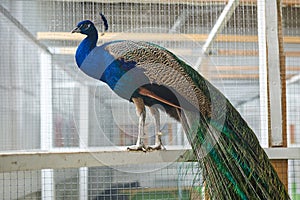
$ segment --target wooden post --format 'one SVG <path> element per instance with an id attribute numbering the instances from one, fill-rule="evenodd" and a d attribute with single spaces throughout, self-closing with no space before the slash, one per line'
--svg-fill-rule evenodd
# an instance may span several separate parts
<path id="1" fill-rule="evenodd" d="M 268 85 L 269 125 L 269 147 L 287 147 L 287 138 L 286 115 L 286 79 L 285 58 L 283 46 L 282 21 L 281 0 L 266 0 L 266 13 L 267 29 L 266 33 L 267 41 L 267 46 L 268 62 L 267 66 L 268 72 Z M 273 160 L 271 161 L 279 176 L 284 185 L 288 188 L 288 161 L 286 158 L 281 160 Z"/>

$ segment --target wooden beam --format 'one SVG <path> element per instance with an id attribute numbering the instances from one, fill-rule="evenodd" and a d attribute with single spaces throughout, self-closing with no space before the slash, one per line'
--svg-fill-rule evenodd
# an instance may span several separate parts
<path id="1" fill-rule="evenodd" d="M 118 40 L 120 39 L 133 40 L 138 41 L 136 40 L 149 41 L 186 41 L 205 42 L 209 35 L 205 34 L 179 34 L 157 33 L 125 33 L 117 32 L 111 33 L 109 32 L 102 36 L 101 37 L 99 33 L 99 40 L 102 41 Z M 68 32 L 37 32 L 37 40 L 60 40 L 81 41 L 85 36 L 81 34 L 72 34 Z M 221 34 L 216 37 L 215 42 L 248 42 L 257 43 L 259 38 L 255 35 L 239 35 Z M 285 36 L 283 39 L 284 43 L 300 44 L 300 37 L 294 36 Z"/>
<path id="2" fill-rule="evenodd" d="M 271 0 L 266 0 L 266 35 L 267 57 L 267 64 L 268 86 L 268 91 L 269 99 L 268 97 L 269 109 L 269 146 L 274 147 L 283 146 L 283 132 L 284 134 L 283 118 L 284 112 L 283 114 L 282 94 L 283 96 L 282 87 L 281 74 L 280 66 L 281 62 L 280 49 L 279 20 L 277 1 Z"/>
<path id="3" fill-rule="evenodd" d="M 254 50 L 238 49 L 219 49 L 218 51 L 218 55 L 236 56 L 257 56 L 259 55 L 259 51 L 258 50 Z M 300 51 L 286 51 L 284 52 L 286 57 L 300 57 Z"/>
<path id="4" fill-rule="evenodd" d="M 279 159 L 277 160 L 271 160 L 271 164 L 272 164 L 280 179 L 284 185 L 287 191 L 288 189 L 288 160 L 286 159 Z"/>
<path id="5" fill-rule="evenodd" d="M 258 56 L 258 50 L 250 50 L 242 49 L 244 50 L 235 49 L 231 50 L 225 49 L 219 49 L 218 51 L 218 55 L 235 56 Z"/>
<path id="6" fill-rule="evenodd" d="M 300 57 L 300 52 L 298 51 L 286 51 L 284 52 L 286 57 Z"/>
<path id="7" fill-rule="evenodd" d="M 51 169 L 74 168 L 84 167 L 103 166 L 112 166 L 132 164 L 151 163 L 173 162 L 178 159 L 183 158 L 183 154 L 185 153 L 186 149 L 178 148 L 173 149 L 169 147 L 170 150 L 166 151 L 140 152 L 130 152 L 126 150 L 126 147 L 122 147 L 116 148 L 98 148 L 98 150 L 83 150 L 77 149 L 69 150 L 59 150 L 57 151 L 53 150 L 50 152 L 9 152 L 0 154 L 0 172 L 19 171 L 33 170 L 42 169 Z"/>
<path id="8" fill-rule="evenodd" d="M 287 147 L 287 128 L 286 97 L 286 69 L 284 49 L 283 46 L 284 42 L 282 28 L 282 5 L 281 7 L 282 0 L 266 0 L 266 41 L 268 61 L 267 60 L 268 78 L 268 88 L 269 127 L 269 147 Z M 287 159 L 281 159 L 283 160 L 271 161 L 280 179 L 288 190 L 288 163 Z"/>
<path id="9" fill-rule="evenodd" d="M 283 36 L 283 43 L 299 44 L 300 44 L 300 37 L 290 36 Z"/>
<path id="10" fill-rule="evenodd" d="M 258 56 L 258 51 L 256 50 L 251 50 L 241 49 L 233 50 L 219 49 L 217 52 L 217 56 L 236 56 Z M 70 55 L 74 55 L 77 47 L 53 47 L 55 48 L 50 48 L 51 52 L 55 54 L 61 54 Z M 192 49 L 180 48 L 170 48 L 172 49 L 168 49 L 177 55 L 180 55 L 191 56 L 195 55 L 195 51 Z M 300 57 L 300 52 L 296 51 L 286 51 L 285 53 L 286 57 Z M 213 55 L 210 56 L 214 56 L 214 53 Z"/>
<path id="11" fill-rule="evenodd" d="M 254 71 L 258 72 L 259 68 L 258 66 L 216 66 L 216 68 L 211 70 L 216 71 L 243 71 L 244 74 L 245 72 L 246 71 Z M 300 72 L 300 66 L 290 66 L 286 67 L 286 69 L 287 71 Z"/>
<path id="12" fill-rule="evenodd" d="M 253 71 L 258 72 L 259 69 L 258 66 L 216 66 L 216 68 L 211 70 L 218 71 L 243 71 L 243 73 L 246 71 Z"/>
<path id="13" fill-rule="evenodd" d="M 215 74 L 209 77 L 209 78 L 214 79 L 258 79 L 259 77 L 260 76 L 256 73 L 257 74 Z"/>
<path id="14" fill-rule="evenodd" d="M 73 149 L 63 150 L 51 150 L 51 152 L 40 151 L 8 152 L 2 152 L 0 155 L 0 172 L 25 171 L 32 170 L 51 169 L 77 168 L 81 167 L 112 166 L 134 164 L 160 163 L 169 162 L 185 162 L 194 161 L 193 157 L 186 158 L 185 154 L 192 155 L 192 149 L 182 148 L 182 146 L 167 146 L 167 151 L 139 152 L 132 152 L 126 151 L 126 147 L 103 148 L 91 148 L 88 150 Z M 281 159 L 300 159 L 300 148 L 267 148 L 265 150 L 270 159 L 274 160 Z"/>
<path id="15" fill-rule="evenodd" d="M 259 78 L 259 74 L 258 73 L 242 74 L 232 74 L 234 73 L 229 74 L 225 73 L 227 74 L 214 74 L 206 78 L 215 79 L 225 79 L 223 80 L 230 79 L 238 79 L 242 80 L 249 79 L 257 79 Z M 287 79 L 291 78 L 296 75 L 294 74 L 289 74 L 288 76 L 287 74 Z"/>

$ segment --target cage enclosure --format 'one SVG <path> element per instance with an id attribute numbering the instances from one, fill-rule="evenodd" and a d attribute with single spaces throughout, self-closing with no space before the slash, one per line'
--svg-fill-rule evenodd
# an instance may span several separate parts
<path id="1" fill-rule="evenodd" d="M 98 46 L 108 42 L 119 40 L 144 41 L 153 43 L 167 49 L 192 67 L 223 93 L 255 133 L 261 145 L 265 150 L 292 200 L 300 199 L 300 103 L 300 0 L 294 0 L 157 0 L 120 0 L 32 0 L 28 1 L 12 0 L 0 0 L 0 68 L 0 199 L 145 199 L 212 199 L 205 188 L 207 187 L 199 163 L 195 161 L 188 138 L 184 133 L 184 126 L 166 114 L 163 107 L 160 113 L 162 140 L 166 151 L 136 152 L 125 151 L 128 146 L 135 144 L 139 130 L 139 119 L 134 105 L 116 95 L 106 84 L 88 76 L 78 68 L 74 56 L 79 43 L 86 37 L 81 34 L 70 34 L 81 20 L 92 20 L 99 32 Z M 144 142 L 152 146 L 155 142 L 155 121 L 147 107 Z M 100 12 L 104 14 L 109 24 L 106 32 L 100 16 Z"/>

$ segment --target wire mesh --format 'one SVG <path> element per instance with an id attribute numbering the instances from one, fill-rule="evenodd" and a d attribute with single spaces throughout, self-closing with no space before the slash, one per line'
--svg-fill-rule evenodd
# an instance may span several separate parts
<path id="1" fill-rule="evenodd" d="M 285 58 L 286 68 L 287 90 L 287 97 L 286 101 L 287 105 L 287 122 L 288 142 L 288 146 L 293 147 L 299 147 L 300 142 L 300 138 L 298 133 L 300 124 L 299 123 L 299 91 L 300 82 L 298 80 L 299 74 L 300 48 L 300 44 L 293 42 L 300 34 L 300 24 L 299 22 L 300 18 L 299 14 L 300 10 L 298 6 L 294 6 L 299 2 L 294 0 L 295 1 L 290 1 L 290 5 L 288 5 L 282 8 L 283 18 L 283 25 L 284 47 Z M 300 198 L 300 183 L 299 179 L 300 173 L 299 160 L 290 160 L 288 163 L 288 176 L 289 190 L 292 199 L 296 199 Z M 293 38 L 292 42 L 288 42 L 287 38 Z"/>
<path id="2" fill-rule="evenodd" d="M 28 40 L 28 36 L 26 33 L 22 33 L 11 20 L 6 18 L 2 12 L 0 22 L 4 30 L 1 34 L 2 42 L 1 40 L 1 45 L 4 51 L 1 51 L 1 68 L 3 71 L 1 74 L 1 123 L 1 144 L 0 150 L 15 150 L 34 149 L 39 147 L 39 119 L 40 101 L 39 96 L 40 92 L 39 87 L 39 61 L 36 56 L 39 50 L 35 44 Z M 15 14 L 15 17 L 19 16 L 23 13 L 12 10 L 11 12 Z M 26 68 L 29 64 L 32 67 Z M 33 74 L 35 74 L 35 78 L 33 79 Z"/>
<path id="3" fill-rule="evenodd" d="M 41 178 L 41 171 L 22 171 L 6 173 L 1 173 L 1 188 L 0 193 L 2 199 L 41 199 L 43 190 L 55 189 L 49 192 L 57 199 L 133 199 L 188 199 L 193 195 L 200 194 L 197 188 L 199 185 L 194 184 L 195 179 L 194 175 L 195 171 L 191 171 L 197 169 L 195 163 L 185 163 L 184 165 L 177 163 L 170 163 L 166 168 L 163 164 L 160 170 L 150 172 L 136 173 L 126 172 L 127 169 L 134 167 L 138 170 L 142 171 L 146 168 L 151 169 L 154 165 L 159 168 L 159 164 L 131 166 L 131 165 L 123 166 L 117 170 L 113 167 L 95 167 L 91 168 L 84 174 L 80 173 L 82 169 L 61 169 L 53 171 L 53 177 L 45 176 Z M 41 187 L 42 179 L 48 179 L 52 179 L 54 187 Z M 80 185 L 83 181 L 86 185 L 86 192 Z M 46 199 L 52 198 L 49 195 Z M 184 168 L 189 168 L 189 172 Z"/>
<path id="4" fill-rule="evenodd" d="M 192 65 L 198 62 L 205 40 L 214 26 L 228 1 L 201 0 L 169 1 L 91 1 L 62 1 L 58 0 L 30 1 L 1 0 L 0 25 L 0 43 L 1 47 L 0 60 L 1 69 L 0 78 L 0 151 L 30 150 L 41 149 L 46 146 L 49 151 L 58 148 L 64 149 L 112 146 L 128 146 L 134 144 L 136 139 L 138 119 L 133 105 L 118 97 L 104 84 L 87 77 L 77 68 L 74 59 L 75 49 L 82 38 L 68 34 L 78 22 L 84 19 L 94 20 L 99 31 L 103 30 L 99 15 L 100 10 L 109 20 L 109 29 L 106 36 L 99 38 L 98 45 L 108 41 L 107 36 L 115 39 L 138 36 L 142 39 L 151 41 L 170 49 Z M 202 185 L 195 185 L 194 174 L 198 174 L 198 167 L 192 163 L 174 163 L 162 166 L 156 163 L 149 165 L 134 165 L 98 167 L 86 169 L 68 169 L 41 171 L 20 171 L 0 174 L 0 199 L 7 199 L 127 199 L 200 199 Z M 261 127 L 260 119 L 262 107 L 260 93 L 257 30 L 257 1 L 241 1 L 224 27 L 219 33 L 207 52 L 210 64 L 200 68 L 200 72 L 217 86 L 239 111 L 261 140 L 267 140 L 266 132 L 269 127 Z M 289 146 L 298 147 L 300 142 L 299 131 L 299 56 L 299 35 L 300 30 L 299 15 L 299 1 L 283 1 L 283 19 L 284 45 L 286 58 L 287 90 L 287 114 L 288 142 Z M 186 146 L 187 142 L 178 123 L 161 113 L 162 121 L 163 143 L 170 146 L 177 145 Z M 289 192 L 294 200 L 300 197 L 300 165 L 299 160 L 289 160 L 288 165 Z M 51 77 L 51 91 L 48 95 L 51 106 L 43 105 L 41 86 L 41 70 L 44 62 L 51 65 Z M 154 144 L 154 120 L 148 117 L 146 123 L 147 143 Z M 41 129 L 46 129 L 51 134 L 45 138 L 41 138 Z M 41 51 L 50 56 L 49 60 L 41 60 Z M 134 173 L 128 169 L 140 171 L 147 169 L 145 173 Z M 189 172 L 184 172 L 183 168 L 189 168 Z M 189 36 L 194 37 L 190 40 L 185 39 Z M 182 36 L 178 40 L 176 33 Z M 144 32 L 151 35 L 144 36 Z"/>

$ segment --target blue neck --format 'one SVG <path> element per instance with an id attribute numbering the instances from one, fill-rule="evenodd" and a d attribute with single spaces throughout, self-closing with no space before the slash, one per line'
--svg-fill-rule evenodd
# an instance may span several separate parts
<path id="1" fill-rule="evenodd" d="M 77 64 L 80 69 L 81 65 L 90 52 L 96 47 L 96 45 L 98 38 L 98 34 L 96 31 L 96 33 L 89 35 L 81 42 L 76 51 L 76 56 L 75 54 L 76 62 Z"/>

